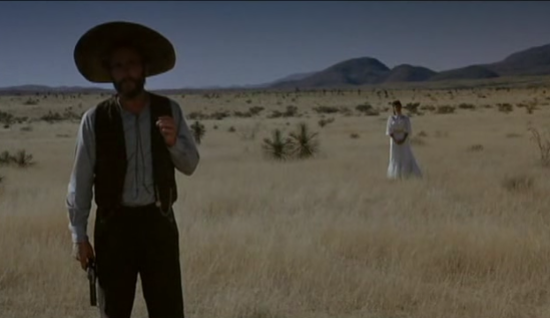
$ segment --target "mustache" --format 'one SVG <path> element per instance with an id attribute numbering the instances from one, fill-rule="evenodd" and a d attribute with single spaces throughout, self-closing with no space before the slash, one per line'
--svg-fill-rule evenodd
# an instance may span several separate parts
<path id="1" fill-rule="evenodd" d="M 139 83 L 140 81 L 139 79 L 125 78 L 118 81 L 119 84 L 123 84 L 127 82 L 134 83 Z"/>

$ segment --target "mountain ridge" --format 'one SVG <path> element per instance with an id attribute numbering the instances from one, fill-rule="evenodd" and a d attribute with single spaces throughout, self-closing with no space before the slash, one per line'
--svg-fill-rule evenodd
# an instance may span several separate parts
<path id="1" fill-rule="evenodd" d="M 373 84 L 423 82 L 429 82 L 459 80 L 468 80 L 489 79 L 507 76 L 550 75 L 550 44 L 537 46 L 513 53 L 501 60 L 493 63 L 472 65 L 437 72 L 422 66 L 414 66 L 407 64 L 401 64 L 391 69 L 375 58 L 370 57 L 354 58 L 339 62 L 303 79 L 281 82 L 269 86 L 269 88 L 290 88 L 349 87 Z M 357 74 L 369 73 L 375 75 L 363 80 L 351 80 L 345 76 L 350 73 Z M 375 61 L 379 62 L 373 67 L 365 64 L 357 66 L 357 59 Z M 335 68 L 341 72 L 334 73 Z"/>
<path id="2" fill-rule="evenodd" d="M 371 57 L 357 57 L 338 62 L 318 71 L 299 73 L 292 74 L 266 83 L 247 85 L 241 85 L 219 86 L 215 88 L 220 90 L 257 89 L 323 88 L 338 87 L 354 87 L 366 85 L 376 85 L 390 83 L 428 83 L 442 81 L 494 79 L 502 77 L 515 76 L 531 76 L 550 75 L 550 44 L 532 47 L 510 54 L 503 59 L 492 63 L 470 65 L 437 72 L 426 67 L 418 65 L 400 64 L 392 68 L 388 67 L 378 59 Z M 21 86 L 0 87 L 0 95 L 17 93 L 21 94 L 42 93 L 114 93 L 114 89 L 96 87 L 72 86 L 20 85 Z M 175 92 L 214 89 L 213 87 L 189 88 L 155 89 L 156 92 Z"/>

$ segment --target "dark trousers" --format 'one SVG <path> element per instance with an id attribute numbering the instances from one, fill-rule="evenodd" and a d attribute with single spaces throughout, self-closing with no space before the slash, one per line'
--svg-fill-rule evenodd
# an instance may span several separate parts
<path id="1" fill-rule="evenodd" d="M 177 226 L 172 212 L 167 216 L 163 215 L 157 207 L 151 205 L 146 207 L 134 208 L 122 208 L 112 212 L 108 217 L 97 216 L 94 232 L 94 245 L 96 257 L 96 266 L 98 282 L 98 303 L 102 318 L 130 318 L 134 302 L 138 273 L 141 279 L 143 295 L 150 318 L 184 318 L 183 297 L 181 278 L 179 252 L 179 235 Z"/>

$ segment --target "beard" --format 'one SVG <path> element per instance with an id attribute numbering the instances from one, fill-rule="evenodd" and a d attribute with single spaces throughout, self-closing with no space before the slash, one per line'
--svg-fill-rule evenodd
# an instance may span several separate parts
<path id="1" fill-rule="evenodd" d="M 135 79 L 130 78 L 126 78 L 117 82 L 113 82 L 114 87 L 120 96 L 128 99 L 132 99 L 144 92 L 145 78 Z"/>

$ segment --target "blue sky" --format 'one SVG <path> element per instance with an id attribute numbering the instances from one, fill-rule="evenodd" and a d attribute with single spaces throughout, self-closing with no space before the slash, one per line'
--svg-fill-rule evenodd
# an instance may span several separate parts
<path id="1" fill-rule="evenodd" d="M 0 87 L 30 84 L 57 86 L 64 85 L 93 86 L 78 73 L 74 65 L 73 50 L 78 38 L 91 27 L 107 21 L 121 20 L 142 23 L 162 33 L 172 41 L 177 51 L 178 60 L 174 69 L 168 73 L 149 78 L 148 89 L 239 85 L 263 83 L 291 74 L 319 70 L 346 59 L 367 56 L 377 58 L 390 67 L 404 63 L 426 66 L 437 71 L 474 64 L 497 61 L 516 51 L 550 43 L 550 2 L 403 2 L 284 2 L 182 2 L 113 2 L 92 1 L 86 2 L 4 2 L 0 3 Z"/>

